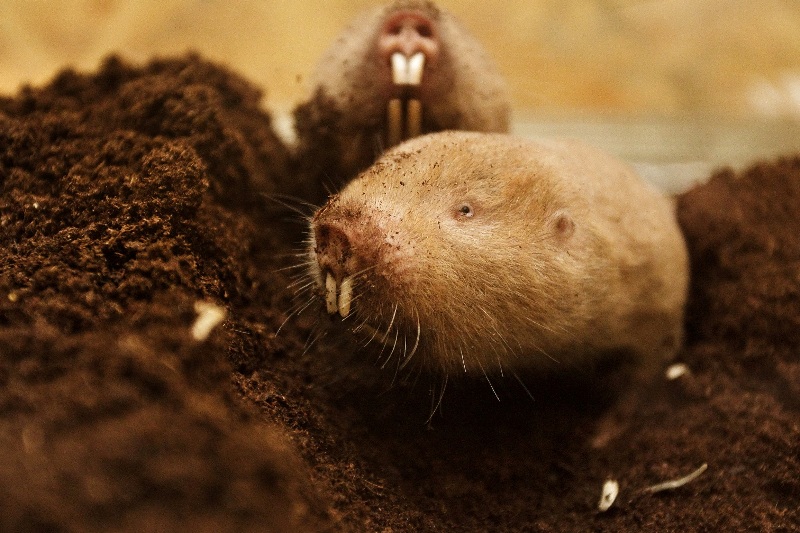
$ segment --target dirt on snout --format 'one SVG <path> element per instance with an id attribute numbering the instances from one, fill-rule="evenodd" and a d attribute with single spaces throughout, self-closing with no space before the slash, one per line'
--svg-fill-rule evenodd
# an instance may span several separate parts
<path id="1" fill-rule="evenodd" d="M 225 68 L 192 55 L 135 66 L 111 57 L 92 75 L 65 71 L 47 85 L 0 99 L 0 447 L 0 529 L 11 531 L 563 531 L 794 531 L 800 529 L 800 214 L 800 156 L 759 163 L 739 175 L 726 170 L 678 199 L 679 218 L 689 244 L 693 269 L 685 348 L 678 357 L 689 371 L 674 380 L 662 379 L 636 407 L 618 405 L 623 385 L 613 368 L 571 369 L 562 376 L 493 378 L 492 382 L 451 378 L 436 415 L 427 421 L 442 384 L 424 375 L 400 375 L 375 363 L 378 354 L 326 325 L 315 305 L 296 315 L 291 313 L 308 302 L 294 298 L 304 227 L 264 197 L 283 190 L 293 180 L 291 156 L 274 134 L 258 89 Z M 633 413 L 620 436 L 601 449 L 590 446 L 599 421 L 617 410 Z M 224 309 L 226 319 L 205 338 L 192 332 L 202 308 L 197 302 Z M 597 511 L 603 483 L 610 478 L 619 482 L 619 496 L 607 512 Z M 683 486 L 654 493 L 644 489 L 687 475 L 705 463 L 708 470 Z"/>

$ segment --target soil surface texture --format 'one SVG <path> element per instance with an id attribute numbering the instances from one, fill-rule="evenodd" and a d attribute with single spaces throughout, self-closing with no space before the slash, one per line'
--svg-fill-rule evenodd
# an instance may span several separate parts
<path id="1" fill-rule="evenodd" d="M 0 448 L 0 531 L 331 531 L 374 532 L 485 531 L 800 531 L 800 156 L 758 163 L 739 174 L 724 170 L 678 199 L 679 218 L 689 244 L 692 266 L 686 345 L 678 359 L 688 371 L 673 380 L 662 377 L 632 405 L 623 405 L 624 373 L 613 366 L 565 369 L 563 375 L 468 380 L 452 375 L 443 396 L 441 379 L 380 367 L 385 356 L 327 325 L 319 308 L 293 296 L 302 277 L 304 221 L 269 199 L 292 183 L 297 164 L 275 136 L 259 90 L 224 67 L 192 55 L 135 66 L 112 56 L 92 75 L 65 70 L 49 84 L 0 99 Z M 625 413 L 618 436 L 601 448 L 591 446 L 601 420 Z M 195 330 L 206 306 L 225 311 L 225 320 L 206 336 Z M 597 510 L 603 484 L 611 478 L 619 483 L 619 495 L 606 513 Z M 656 490 L 658 484 L 684 477 L 706 464 L 708 469 L 682 486 Z"/>

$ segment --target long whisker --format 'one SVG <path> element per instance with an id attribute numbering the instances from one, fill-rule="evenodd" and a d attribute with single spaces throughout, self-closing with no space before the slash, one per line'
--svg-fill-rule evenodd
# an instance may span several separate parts
<path id="1" fill-rule="evenodd" d="M 420 323 L 419 318 L 415 310 L 417 329 L 417 331 L 414 345 L 411 352 L 404 356 L 402 364 L 399 368 L 402 369 L 409 363 L 411 359 L 418 349 L 421 335 L 421 327 Z"/>
<path id="2" fill-rule="evenodd" d="M 312 279 L 310 281 L 307 277 L 303 277 L 287 285 L 287 289 L 294 289 L 294 294 L 299 294 L 303 292 L 316 284 L 316 280 Z M 298 287 L 299 283 L 303 283 L 304 284 Z"/>
<path id="3" fill-rule="evenodd" d="M 377 268 L 377 265 L 370 265 L 366 267 L 352 274 L 351 273 L 351 277 L 356 277 L 361 275 L 369 271 Z"/>
<path id="4" fill-rule="evenodd" d="M 507 354 L 509 353 L 513 353 L 513 351 L 498 328 L 494 317 L 482 306 L 477 306 L 487 317 L 489 326 Z M 496 345 L 492 345 L 492 348 L 495 354 L 500 372 L 501 377 L 504 377 L 502 362 L 503 358 L 498 350 Z"/>
<path id="5" fill-rule="evenodd" d="M 386 364 L 390 361 L 393 354 L 396 348 L 398 339 L 399 337 L 399 329 L 395 329 L 396 333 L 395 334 L 395 339 L 391 350 L 387 356 L 385 361 L 381 366 L 382 370 L 384 368 Z"/>
<path id="6" fill-rule="evenodd" d="M 542 348 L 538 346 L 534 346 L 534 349 L 544 355 L 549 359 L 554 362 L 561 365 L 561 361 L 558 359 L 549 354 L 547 351 Z"/>
<path id="7" fill-rule="evenodd" d="M 373 329 L 373 333 L 369 340 L 364 344 L 363 348 L 365 348 L 376 338 L 379 333 L 378 329 L 374 328 L 371 329 Z M 364 325 L 363 323 L 362 327 L 366 326 L 369 327 L 365 319 Z"/>
<path id="8" fill-rule="evenodd" d="M 315 302 L 316 298 L 312 296 L 312 297 L 308 299 L 304 305 L 302 303 L 298 304 L 297 308 L 293 310 L 287 315 L 286 319 L 282 322 L 277 330 L 276 329 L 275 336 L 277 337 L 281 330 L 288 322 L 291 318 L 299 315 L 306 309 Z"/>
<path id="9" fill-rule="evenodd" d="M 327 335 L 327 330 L 322 329 L 317 335 L 317 336 L 312 339 L 310 334 L 309 338 L 306 342 L 303 352 L 301 353 L 301 357 L 305 356 L 313 345 L 322 338 Z"/>
<path id="10" fill-rule="evenodd" d="M 476 361 L 492 391 L 495 397 L 499 402 L 500 400 L 499 396 L 497 393 L 488 375 L 482 365 L 479 358 L 476 358 Z"/>
<path id="11" fill-rule="evenodd" d="M 534 397 L 528 388 L 521 379 L 516 372 L 513 372 L 512 375 L 522 387 L 525 391 L 532 401 L 536 401 Z"/>
<path id="12" fill-rule="evenodd" d="M 314 212 L 318 210 L 320 206 L 314 204 L 306 201 L 301 198 L 281 193 L 267 194 L 265 192 L 262 196 L 272 202 L 282 206 L 303 217 L 307 221 Z M 299 204 L 307 209 L 308 211 L 304 211 L 296 205 L 291 203 Z"/>
<path id="13" fill-rule="evenodd" d="M 558 333 L 552 326 L 546 325 L 530 317 L 525 316 L 524 319 L 529 322 L 540 328 L 550 332 L 553 333 Z"/>
<path id="14" fill-rule="evenodd" d="M 393 376 L 391 381 L 390 386 L 393 386 L 396 380 L 400 370 L 402 368 L 401 364 L 404 360 L 407 353 L 407 336 L 405 333 L 403 336 L 403 352 L 400 357 L 397 358 L 397 362 Z"/>
<path id="15" fill-rule="evenodd" d="M 385 343 L 386 340 L 390 332 L 395 320 L 398 308 L 398 304 L 395 304 L 394 307 L 393 314 L 388 327 L 386 333 L 381 341 L 381 343 Z"/>
<path id="16" fill-rule="evenodd" d="M 429 425 L 433 417 L 440 407 L 447 387 L 448 381 L 448 375 L 445 373 L 443 382 L 437 403 L 433 407 L 429 416 L 426 421 L 426 425 Z"/>
<path id="17" fill-rule="evenodd" d="M 283 272 L 286 271 L 304 269 L 308 269 L 311 264 L 313 264 L 312 260 L 307 261 L 286 266 L 276 268 L 271 271 L 273 273 Z M 300 257 L 307 257 L 309 253 L 298 253 L 297 256 Z"/>
<path id="18" fill-rule="evenodd" d="M 300 265 L 309 265 L 313 263 L 315 259 L 311 259 L 308 250 L 304 248 L 295 248 L 294 250 L 276 254 L 272 257 L 283 259 L 290 258 L 299 258 L 305 260 L 300 263 Z"/>

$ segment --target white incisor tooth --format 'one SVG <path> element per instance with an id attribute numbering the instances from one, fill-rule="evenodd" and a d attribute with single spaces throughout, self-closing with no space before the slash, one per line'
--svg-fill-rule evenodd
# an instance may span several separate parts
<path id="1" fill-rule="evenodd" d="M 339 312 L 342 318 L 346 318 L 350 312 L 352 298 L 353 278 L 349 276 L 343 279 L 340 285 L 340 291 L 338 305 Z"/>
<path id="2" fill-rule="evenodd" d="M 403 139 L 403 131 L 404 127 L 403 120 L 403 114 L 402 103 L 399 98 L 394 98 L 389 101 L 387 109 L 387 121 L 388 125 L 387 138 L 387 145 L 390 147 L 400 143 Z"/>
<path id="3" fill-rule="evenodd" d="M 338 308 L 337 303 L 337 285 L 335 280 L 330 272 L 328 272 L 325 280 L 326 296 L 326 308 L 328 313 L 332 314 L 336 313 Z"/>
<path id="4" fill-rule="evenodd" d="M 417 52 L 408 60 L 407 67 L 407 84 L 415 86 L 421 85 L 425 61 L 425 55 L 421 52 Z"/>
<path id="5" fill-rule="evenodd" d="M 409 67 L 408 58 L 403 54 L 399 52 L 395 52 L 391 57 L 391 61 L 393 81 L 394 85 L 405 85 L 409 84 Z"/>
<path id="6" fill-rule="evenodd" d="M 391 62 L 393 82 L 396 85 L 410 85 L 417 86 L 421 84 L 426 59 L 423 52 L 418 52 L 409 58 L 400 52 L 395 52 L 391 57 Z"/>
<path id="7" fill-rule="evenodd" d="M 406 138 L 412 138 L 420 135 L 422 131 L 422 105 L 419 99 L 412 99 L 407 102 L 406 136 Z"/>

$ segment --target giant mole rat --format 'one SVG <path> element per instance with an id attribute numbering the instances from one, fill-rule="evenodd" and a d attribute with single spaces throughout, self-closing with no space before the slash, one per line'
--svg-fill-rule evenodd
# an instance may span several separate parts
<path id="1" fill-rule="evenodd" d="M 420 134 L 450 129 L 501 132 L 508 130 L 510 109 L 505 82 L 481 45 L 451 14 L 426 1 L 401 0 L 366 12 L 345 28 L 321 59 L 311 81 L 314 92 L 310 101 L 298 107 L 295 114 L 298 143 L 297 152 L 302 174 L 313 176 L 299 195 L 310 201 L 323 201 L 326 195 L 326 186 L 339 187 L 373 162 L 383 149 Z"/>
<path id="2" fill-rule="evenodd" d="M 314 214 L 311 220 L 308 250 L 311 275 L 328 311 L 388 345 L 401 366 L 413 361 L 431 370 L 481 372 L 508 368 L 544 368 L 552 364 L 573 367 L 606 351 L 629 350 L 653 362 L 672 356 L 680 344 L 688 274 L 687 251 L 670 202 L 615 158 L 576 141 L 530 140 L 499 134 L 445 132 L 414 138 L 389 151 Z"/>

